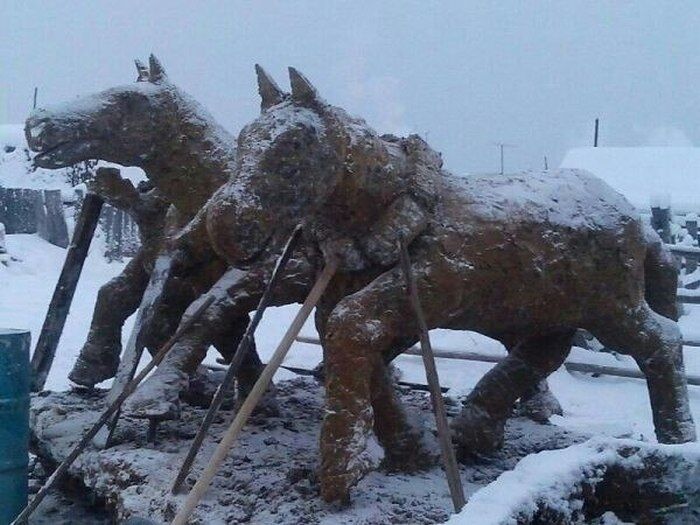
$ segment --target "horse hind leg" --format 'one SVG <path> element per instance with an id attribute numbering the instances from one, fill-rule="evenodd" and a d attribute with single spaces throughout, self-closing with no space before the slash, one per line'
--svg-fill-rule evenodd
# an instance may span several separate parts
<path id="1" fill-rule="evenodd" d="M 633 357 L 646 378 L 657 439 L 662 443 L 681 443 L 696 440 L 696 433 L 689 405 L 687 386 L 682 355 L 682 339 L 677 323 L 653 311 L 647 304 L 643 304 L 629 311 L 622 311 L 615 322 L 602 323 L 593 333 L 605 345 Z"/>
<path id="2" fill-rule="evenodd" d="M 563 415 L 563 410 L 558 400 L 550 389 L 547 381 L 545 378 L 528 390 L 522 397 L 519 402 L 518 413 L 535 421 L 541 423 L 546 423 L 554 415 Z"/>
<path id="3" fill-rule="evenodd" d="M 460 459 L 465 459 L 474 454 L 492 453 L 503 445 L 505 422 L 510 415 L 515 402 L 533 389 L 550 374 L 561 366 L 570 350 L 574 330 L 562 329 L 522 339 L 512 350 L 505 359 L 492 368 L 477 384 L 464 402 L 461 414 L 452 421 L 453 436 Z"/>

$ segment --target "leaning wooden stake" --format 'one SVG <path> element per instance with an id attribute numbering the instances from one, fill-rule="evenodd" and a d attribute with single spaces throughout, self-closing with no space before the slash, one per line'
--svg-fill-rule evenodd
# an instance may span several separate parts
<path id="1" fill-rule="evenodd" d="M 334 259 L 329 261 L 297 314 L 269 362 L 262 372 L 250 393 L 240 408 L 199 479 L 189 493 L 184 504 L 172 522 L 173 525 L 185 525 L 200 500 L 204 495 L 217 471 L 253 410 L 266 390 L 275 373 L 282 363 L 288 351 L 309 315 L 318 302 L 338 267 L 338 261 Z"/>
<path id="2" fill-rule="evenodd" d="M 100 197 L 89 192 L 84 199 L 71 242 L 68 248 L 65 261 L 53 294 L 31 362 L 32 370 L 32 379 L 31 388 L 34 393 L 43 390 L 55 356 L 58 345 L 78 282 L 99 217 L 103 202 Z"/>
<path id="3" fill-rule="evenodd" d="M 189 318 L 182 322 L 175 334 L 165 343 L 153 358 L 134 379 L 127 384 L 114 402 L 107 408 L 93 425 L 82 437 L 63 461 L 56 469 L 32 500 L 10 525 L 24 524 L 32 513 L 38 506 L 52 488 L 66 472 L 71 465 L 88 445 L 105 423 L 116 413 L 127 398 L 153 369 L 158 366 L 169 351 L 180 338 L 201 316 L 204 312 L 215 300 L 215 296 L 208 296 Z"/>
<path id="4" fill-rule="evenodd" d="M 435 416 L 444 469 L 446 473 L 448 484 L 454 507 L 456 512 L 460 511 L 466 502 L 454 450 L 452 445 L 445 406 L 441 391 L 435 360 L 430 341 L 428 328 L 419 299 L 415 278 L 410 263 L 409 255 L 403 240 L 400 244 L 401 258 L 401 264 L 406 281 L 410 302 L 418 323 L 420 334 L 420 343 L 423 361 L 425 367 L 428 386 Z"/>
<path id="5" fill-rule="evenodd" d="M 269 304 L 272 297 L 272 292 L 293 252 L 301 234 L 301 228 L 299 225 L 294 231 L 287 242 L 277 262 L 257 307 L 254 317 L 249 323 L 233 357 L 229 365 L 226 375 L 216 391 L 209 408 L 192 443 L 178 474 L 172 488 L 173 493 L 179 492 L 194 462 L 209 429 L 224 400 L 226 394 L 230 389 L 241 365 L 253 341 L 254 333 L 262 318 L 265 310 Z"/>

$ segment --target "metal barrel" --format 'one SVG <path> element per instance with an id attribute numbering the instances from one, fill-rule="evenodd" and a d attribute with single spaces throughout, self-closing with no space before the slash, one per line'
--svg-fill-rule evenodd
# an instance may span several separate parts
<path id="1" fill-rule="evenodd" d="M 10 524 L 27 504 L 28 490 L 29 403 L 30 370 L 29 365 L 30 332 L 24 330 L 0 329 L 0 525 Z"/>

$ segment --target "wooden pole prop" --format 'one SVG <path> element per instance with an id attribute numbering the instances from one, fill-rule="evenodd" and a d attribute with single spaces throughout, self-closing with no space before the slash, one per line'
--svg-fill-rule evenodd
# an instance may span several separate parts
<path id="1" fill-rule="evenodd" d="M 172 522 L 173 525 L 185 525 L 200 500 L 204 495 L 221 464 L 225 459 L 229 450 L 241 431 L 255 407 L 266 390 L 275 373 L 282 363 L 288 351 L 309 315 L 318 302 L 336 271 L 338 266 L 338 259 L 330 259 L 322 272 L 267 365 L 264 369 L 215 451 L 204 471 L 188 495 L 184 504 Z"/>
<path id="2" fill-rule="evenodd" d="M 254 317 L 249 323 L 243 336 L 229 365 L 226 375 L 216 391 L 209 408 L 192 443 L 178 474 L 172 488 L 172 493 L 177 493 L 181 488 L 194 462 L 209 429 L 227 393 L 231 387 L 242 363 L 253 341 L 254 333 L 262 318 L 265 310 L 269 304 L 272 297 L 272 292 L 279 279 L 297 244 L 301 233 L 301 227 L 297 226 L 288 240 L 277 262 L 258 305 Z"/>
<path id="3" fill-rule="evenodd" d="M 102 414 L 90 429 L 86 432 L 64 460 L 56 469 L 36 495 L 12 523 L 11 525 L 23 524 L 38 506 L 52 488 L 66 472 L 70 466 L 88 445 L 105 423 L 116 413 L 127 398 L 153 369 L 158 366 L 169 351 L 185 332 L 201 317 L 204 312 L 215 300 L 215 296 L 208 296 L 188 319 L 181 323 L 176 332 L 161 348 L 148 364 L 138 374 L 135 378 L 126 385 L 117 398 Z"/>
<path id="4" fill-rule="evenodd" d="M 100 214 L 103 202 L 100 197 L 89 192 L 85 197 L 75 228 L 72 240 L 68 248 L 64 264 L 53 294 L 31 362 L 32 374 L 31 391 L 36 392 L 43 390 L 54 359 L 57 348 L 77 285 Z"/>
<path id="5" fill-rule="evenodd" d="M 409 255 L 405 243 L 400 240 L 401 264 L 406 281 L 409 299 L 417 321 L 420 333 L 420 343 L 425 370 L 437 428 L 443 463 L 455 512 L 459 512 L 466 503 L 465 497 L 454 450 L 451 439 L 446 412 L 434 356 L 432 350 L 429 333 L 418 294 L 416 282 L 410 263 Z"/>
<path id="6" fill-rule="evenodd" d="M 144 315 L 144 306 L 143 302 L 138 311 L 136 320 L 120 362 L 120 365 L 111 388 L 107 395 L 106 400 L 109 405 L 117 399 L 126 386 L 134 377 L 143 353 L 144 346 L 139 337 Z M 93 439 L 93 444 L 99 448 L 107 448 L 109 447 L 120 416 L 121 410 L 117 410 L 113 416 Z"/>

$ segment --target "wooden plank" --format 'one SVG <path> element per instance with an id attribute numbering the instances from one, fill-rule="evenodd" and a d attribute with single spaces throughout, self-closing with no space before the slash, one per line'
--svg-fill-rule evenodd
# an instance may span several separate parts
<path id="1" fill-rule="evenodd" d="M 186 525 L 188 519 L 207 490 L 219 467 L 224 460 L 255 407 L 266 390 L 274 374 L 281 365 L 288 351 L 306 320 L 320 299 L 327 286 L 338 268 L 338 263 L 337 259 L 331 259 L 327 264 L 291 324 L 277 348 L 244 402 L 238 411 L 233 421 L 217 447 L 211 459 L 198 480 L 187 496 L 186 500 L 172 522 L 173 525 Z"/>
<path id="2" fill-rule="evenodd" d="M 174 335 L 163 345 L 152 359 L 134 379 L 128 383 L 115 401 L 111 403 L 98 419 L 82 437 L 63 461 L 50 476 L 28 505 L 24 508 L 11 525 L 18 525 L 27 523 L 28 518 L 39 505 L 53 487 L 63 476 L 72 464 L 97 434 L 104 424 L 108 422 L 111 418 L 120 408 L 123 403 L 127 398 L 154 368 L 159 365 L 170 350 L 188 329 L 196 323 L 204 312 L 215 300 L 215 296 L 210 296 L 205 299 L 197 310 L 185 321 L 180 325 Z"/>
<path id="3" fill-rule="evenodd" d="M 226 394 L 231 388 L 242 364 L 254 340 L 254 333 L 263 317 L 265 311 L 271 301 L 274 290 L 291 256 L 301 237 L 302 229 L 298 225 L 289 238 L 278 259 L 260 299 L 253 318 L 249 323 L 244 334 L 239 343 L 230 363 L 224 379 L 216 391 L 205 416 L 191 445 L 170 491 L 174 494 L 180 490 L 194 462 L 208 431 L 216 416 L 224 400 Z"/>
<path id="4" fill-rule="evenodd" d="M 32 391 L 37 392 L 43 389 L 55 356 L 56 351 L 70 308 L 75 291 L 99 217 L 100 212 L 103 202 L 101 198 L 93 194 L 88 194 L 85 199 L 79 216 L 75 226 L 75 230 L 72 241 L 68 249 L 62 270 L 54 291 L 31 362 L 33 372 L 32 383 Z"/>
<path id="5" fill-rule="evenodd" d="M 419 327 L 421 352 L 425 369 L 433 409 L 435 417 L 442 459 L 453 504 L 456 514 L 466 505 L 465 497 L 450 433 L 445 406 L 441 391 L 438 374 L 429 336 L 429 329 L 425 319 L 418 294 L 416 281 L 410 263 L 408 251 L 402 240 L 400 246 L 402 268 L 406 282 L 410 302 Z"/>

